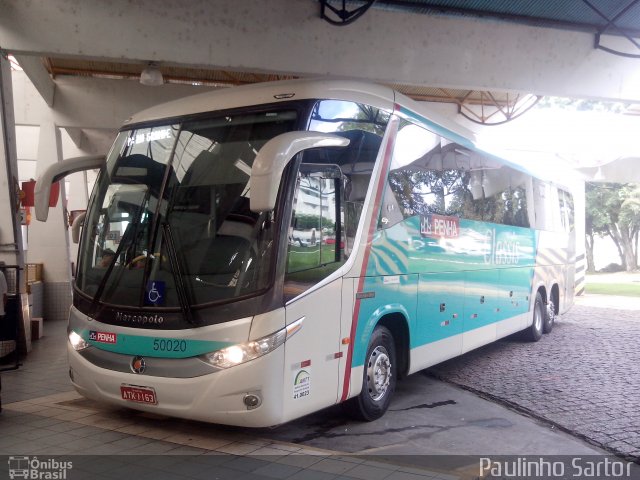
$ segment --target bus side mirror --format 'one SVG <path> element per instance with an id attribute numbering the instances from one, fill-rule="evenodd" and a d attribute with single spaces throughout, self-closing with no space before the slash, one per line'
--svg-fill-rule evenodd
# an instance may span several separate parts
<path id="1" fill-rule="evenodd" d="M 41 176 L 37 179 L 34 192 L 35 200 L 35 208 L 36 218 L 40 221 L 46 221 L 48 217 L 50 192 L 52 184 L 70 174 L 81 171 L 100 168 L 105 164 L 106 158 L 104 155 L 87 156 L 77 157 L 58 162 L 48 167 Z"/>
<path id="2" fill-rule="evenodd" d="M 83 225 L 86 216 L 86 212 L 83 212 L 75 218 L 72 224 L 72 240 L 74 244 L 78 244 L 80 237 L 80 230 Z"/>
<path id="3" fill-rule="evenodd" d="M 296 154 L 305 150 L 327 147 L 346 147 L 351 140 L 338 135 L 305 131 L 298 131 L 285 133 L 275 137 L 267 142 L 259 151 L 252 166 L 250 180 L 250 209 L 255 212 L 270 211 L 274 209 L 281 177 L 285 167 Z"/>

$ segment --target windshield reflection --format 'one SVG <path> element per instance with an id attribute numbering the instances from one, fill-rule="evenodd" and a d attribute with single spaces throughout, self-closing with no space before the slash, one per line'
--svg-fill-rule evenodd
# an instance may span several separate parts
<path id="1" fill-rule="evenodd" d="M 221 117 L 175 125 L 120 132 L 105 169 L 100 176 L 87 218 L 77 281 L 80 290 L 101 303 L 142 307 L 180 307 L 188 317 L 188 306 L 227 300 L 251 294 L 266 288 L 270 271 L 272 239 L 271 214 L 257 214 L 249 210 L 249 176 L 256 153 L 270 138 L 295 128 L 297 115 L 295 110 Z"/>

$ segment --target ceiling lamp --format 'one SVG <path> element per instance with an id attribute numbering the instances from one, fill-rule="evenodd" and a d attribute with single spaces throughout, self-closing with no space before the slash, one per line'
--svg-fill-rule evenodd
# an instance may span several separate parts
<path id="1" fill-rule="evenodd" d="M 159 69 L 155 63 L 151 62 L 148 67 L 143 70 L 140 75 L 140 84 L 148 86 L 159 86 L 164 84 L 164 79 L 162 73 Z"/>

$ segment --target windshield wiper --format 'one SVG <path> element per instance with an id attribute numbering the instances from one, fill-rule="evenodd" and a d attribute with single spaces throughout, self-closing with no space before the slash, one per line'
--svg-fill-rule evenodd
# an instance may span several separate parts
<path id="1" fill-rule="evenodd" d="M 135 221 L 128 224 L 115 252 L 111 260 L 99 285 L 95 295 L 92 301 L 92 312 L 95 313 L 95 309 L 99 301 L 103 294 L 106 285 L 116 263 L 125 246 L 129 241 L 129 237 L 133 235 L 137 237 L 139 222 Z M 136 214 L 133 218 L 137 219 L 141 218 L 141 214 L 145 204 L 148 201 L 150 194 L 149 188 L 145 193 L 142 201 L 138 207 Z M 130 250 L 131 246 L 127 246 L 127 249 Z"/>
<path id="2" fill-rule="evenodd" d="M 172 236 L 170 224 L 166 222 L 162 224 L 163 234 L 166 243 L 168 255 L 172 273 L 174 280 L 179 303 L 184 317 L 186 321 L 192 324 L 196 324 L 193 318 L 191 307 L 187 294 L 182 272 Z"/>
<path id="3" fill-rule="evenodd" d="M 113 256 L 108 265 L 94 297 L 92 303 L 92 314 L 95 314 L 95 309 L 103 293 L 108 280 L 119 257 L 122 252 L 123 248 L 129 240 L 129 237 L 133 231 L 133 223 L 129 223 Z"/>

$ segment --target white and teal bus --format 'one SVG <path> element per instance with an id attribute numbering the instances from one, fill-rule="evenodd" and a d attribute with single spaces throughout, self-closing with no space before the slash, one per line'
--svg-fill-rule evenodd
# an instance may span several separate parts
<path id="1" fill-rule="evenodd" d="M 555 317 L 573 303 L 575 243 L 572 195 L 564 187 L 531 174 L 526 168 L 481 151 L 462 127 L 386 87 L 349 81 L 301 80 L 219 90 L 164 104 L 133 116 L 125 123 L 105 161 L 89 157 L 57 163 L 39 182 L 38 198 L 48 198 L 47 185 L 69 172 L 101 166 L 84 221 L 68 329 L 70 374 L 75 389 L 86 397 L 136 409 L 217 423 L 257 427 L 277 425 L 342 401 L 359 419 L 374 420 L 387 410 L 398 379 L 519 331 L 534 341 L 552 330 Z M 46 202 L 37 207 L 38 216 L 46 217 Z"/>

